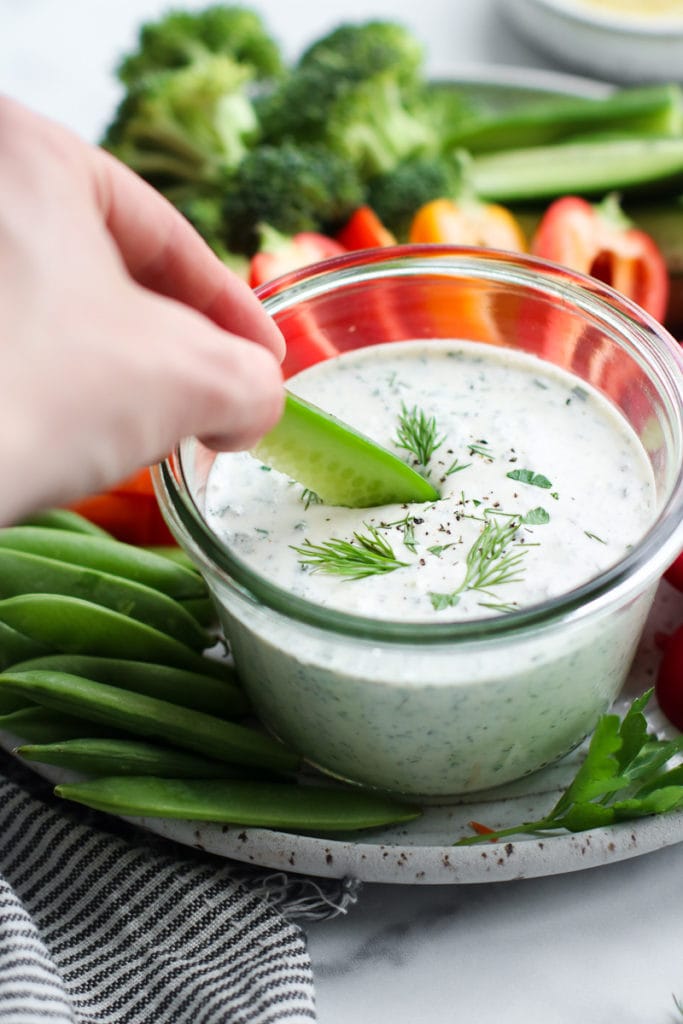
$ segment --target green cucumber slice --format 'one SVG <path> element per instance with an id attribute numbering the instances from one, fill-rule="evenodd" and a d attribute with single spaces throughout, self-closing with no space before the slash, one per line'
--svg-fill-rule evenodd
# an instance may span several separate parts
<path id="1" fill-rule="evenodd" d="M 286 474 L 316 493 L 325 504 L 362 508 L 394 503 L 425 502 L 437 500 L 440 496 L 433 485 L 394 454 L 320 409 L 298 397 L 287 394 L 283 416 L 279 422 L 252 450 L 252 454 L 266 465 Z"/>

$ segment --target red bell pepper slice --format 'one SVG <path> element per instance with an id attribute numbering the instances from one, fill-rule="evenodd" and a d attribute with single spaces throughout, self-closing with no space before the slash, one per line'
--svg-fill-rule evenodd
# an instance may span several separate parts
<path id="1" fill-rule="evenodd" d="M 266 225 L 261 230 L 261 247 L 251 260 L 249 270 L 249 284 L 254 288 L 274 278 L 311 264 L 342 254 L 346 251 L 342 245 L 334 239 L 317 232 L 302 232 L 292 236 L 286 236 Z"/>
<path id="2" fill-rule="evenodd" d="M 676 559 L 664 574 L 664 578 L 676 589 L 683 592 L 683 552 Z"/>
<path id="3" fill-rule="evenodd" d="M 616 196 L 610 195 L 602 203 L 595 205 L 579 197 L 567 196 L 554 201 L 547 209 L 532 240 L 532 252 L 538 256 L 596 278 L 635 302 L 661 322 L 666 314 L 669 289 L 669 281 L 665 259 L 653 239 L 643 231 L 633 226 L 621 209 Z"/>
<path id="4" fill-rule="evenodd" d="M 679 729 L 683 731 L 683 626 L 679 626 L 672 635 L 664 639 L 664 650 L 655 681 L 655 694 L 661 710 L 671 723 Z"/>
<path id="5" fill-rule="evenodd" d="M 377 215 L 368 205 L 360 207 L 354 212 L 349 220 L 337 235 L 336 239 L 346 250 L 351 251 L 395 245 L 397 240 L 393 234 L 386 228 Z"/>
<path id="6" fill-rule="evenodd" d="M 160 511 L 154 492 L 149 469 L 145 467 L 105 492 L 86 497 L 70 505 L 72 509 L 110 533 L 118 540 L 138 545 L 160 545 L 175 544 L 175 540 L 165 523 Z"/>

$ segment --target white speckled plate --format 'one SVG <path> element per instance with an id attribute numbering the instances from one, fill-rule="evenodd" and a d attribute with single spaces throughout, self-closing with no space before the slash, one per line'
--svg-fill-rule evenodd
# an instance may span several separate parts
<path id="1" fill-rule="evenodd" d="M 142 818 L 126 819 L 161 836 L 227 858 L 270 868 L 327 877 L 354 877 L 371 882 L 419 884 L 476 883 L 534 877 L 589 868 L 640 855 L 683 841 L 683 811 L 583 833 L 521 838 L 508 843 L 453 847 L 455 840 L 471 833 L 467 823 L 473 819 L 496 828 L 540 817 L 552 805 L 575 772 L 583 752 L 579 749 L 557 764 L 516 783 L 471 796 L 457 805 L 425 807 L 422 817 L 406 826 L 329 838 L 208 823 Z M 656 632 L 669 632 L 683 622 L 683 595 L 662 583 L 630 676 L 617 708 L 621 713 L 633 697 L 651 686 L 659 657 L 655 639 Z M 675 734 L 655 705 L 648 712 L 649 723 L 661 735 Z M 74 777 L 54 767 L 32 765 L 41 775 L 55 782 Z M 0 744 L 9 751 L 17 745 L 19 738 L 0 732 Z"/>
<path id="2" fill-rule="evenodd" d="M 550 808 L 572 777 L 582 756 L 581 748 L 552 767 L 516 783 L 472 796 L 457 805 L 424 807 L 424 814 L 410 825 L 358 834 L 325 838 L 260 829 L 147 818 L 127 819 L 161 836 L 227 858 L 270 868 L 327 877 L 353 877 L 370 882 L 418 884 L 476 883 L 534 877 L 585 869 L 640 855 L 683 841 L 683 811 L 583 833 L 521 838 L 513 842 L 454 848 L 455 840 L 471 833 L 467 823 L 473 819 L 495 828 L 537 818 Z M 598 96 L 609 90 L 609 86 L 572 76 L 514 68 L 490 68 L 474 66 L 437 75 L 461 84 L 484 104 L 500 108 L 553 91 Z M 622 712 L 632 698 L 652 685 L 658 660 L 655 633 L 670 631 L 683 622 L 683 596 L 664 583 L 660 590 L 629 679 L 616 709 Z M 651 727 L 662 735 L 674 732 L 652 702 L 648 715 Z M 74 776 L 49 766 L 31 766 L 54 783 Z M 0 731 L 0 746 L 11 751 L 21 739 Z"/>

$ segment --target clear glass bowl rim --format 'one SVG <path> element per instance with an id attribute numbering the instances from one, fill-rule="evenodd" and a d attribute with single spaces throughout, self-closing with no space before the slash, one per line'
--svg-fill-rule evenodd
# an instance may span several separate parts
<path id="1" fill-rule="evenodd" d="M 672 489 L 652 527 L 621 561 L 576 589 L 522 610 L 461 622 L 409 622 L 371 618 L 316 605 L 269 581 L 236 557 L 210 530 L 192 496 L 183 464 L 181 443 L 170 456 L 151 470 L 157 498 L 170 529 L 202 571 L 249 602 L 299 622 L 353 638 L 420 645 L 487 640 L 577 620 L 624 603 L 654 583 L 683 547 L 683 357 L 673 336 L 642 309 L 599 281 L 532 256 L 448 245 L 405 245 L 345 254 L 274 279 L 255 292 L 271 314 L 342 285 L 355 284 L 378 277 L 445 274 L 516 284 L 570 303 L 608 330 L 624 336 L 656 376 L 659 389 L 666 393 L 673 418 L 673 431 L 680 462 Z"/>

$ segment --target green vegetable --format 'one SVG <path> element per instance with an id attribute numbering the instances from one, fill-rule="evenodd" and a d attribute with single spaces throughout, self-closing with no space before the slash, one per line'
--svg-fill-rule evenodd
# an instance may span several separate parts
<path id="1" fill-rule="evenodd" d="M 48 653 L 50 648 L 37 640 L 25 635 L 0 620 L 0 670 L 6 668 L 15 663 L 26 659 L 40 656 Z"/>
<path id="2" fill-rule="evenodd" d="M 397 559 L 391 546 L 375 527 L 369 526 L 367 535 L 354 532 L 352 541 L 334 538 L 317 546 L 306 539 L 304 545 L 292 548 L 300 557 L 299 561 L 304 566 L 312 566 L 312 571 L 338 575 L 347 580 L 357 580 L 394 571 L 409 564 Z"/>
<path id="3" fill-rule="evenodd" d="M 221 663 L 222 678 L 161 664 L 115 658 L 60 653 L 33 658 L 12 665 L 12 671 L 22 672 L 35 670 L 63 672 L 168 701 L 189 708 L 228 718 L 241 716 L 249 710 L 248 698 L 238 685 L 235 671 L 225 663 Z"/>
<path id="4" fill-rule="evenodd" d="M 321 39 L 305 53 L 290 75 L 257 106 L 265 142 L 273 144 L 291 141 L 301 145 L 316 144 L 325 146 L 330 152 L 347 160 L 364 180 L 389 170 L 402 160 L 415 154 L 438 152 L 440 138 L 427 117 L 422 85 L 422 49 L 409 31 L 394 23 L 374 21 L 358 25 L 345 25 Z"/>
<path id="5" fill-rule="evenodd" d="M 42 645 L 42 649 L 36 655 L 48 651 L 81 654 L 155 662 L 223 678 L 224 669 L 223 665 L 202 656 L 173 638 L 145 624 L 120 613 L 78 598 L 48 594 L 24 594 L 0 601 L 0 621 Z"/>
<path id="6" fill-rule="evenodd" d="M 634 700 L 623 719 L 612 713 L 603 715 L 599 720 L 592 735 L 586 756 L 575 777 L 550 811 L 540 819 L 492 831 L 478 826 L 480 834 L 462 839 L 455 845 L 464 845 L 484 841 L 497 841 L 508 836 L 563 830 L 577 832 L 606 826 L 658 813 L 665 813 L 683 807 L 683 772 L 680 765 L 667 767 L 672 758 L 683 749 L 683 736 L 672 740 L 662 740 L 651 734 L 643 712 L 652 694 L 651 689 Z"/>
<path id="7" fill-rule="evenodd" d="M 83 534 L 62 529 L 27 526 L 17 526 L 0 530 L 0 547 L 39 555 L 122 577 L 159 590 L 176 599 L 207 598 L 207 586 L 198 573 L 168 559 L 138 547 L 109 538 Z"/>
<path id="8" fill-rule="evenodd" d="M 334 233 L 364 201 L 364 192 L 357 174 L 348 161 L 319 145 L 300 145 L 286 141 L 279 146 L 263 145 L 248 153 L 222 191 L 222 212 L 225 242 L 232 251 L 252 255 L 261 247 L 261 226 L 266 225 L 287 236 L 309 231 Z"/>
<path id="9" fill-rule="evenodd" d="M 388 172 L 372 178 L 368 184 L 366 201 L 386 227 L 394 233 L 399 241 L 407 241 L 411 223 L 415 214 L 420 207 L 435 199 L 456 197 L 463 186 L 462 161 L 449 154 L 441 155 L 435 154 L 431 156 L 414 157 L 404 160 Z"/>
<path id="10" fill-rule="evenodd" d="M 325 503 L 350 507 L 366 507 L 391 503 L 430 501 L 439 498 L 438 491 L 419 474 L 387 450 L 301 399 L 289 394 L 286 398 L 284 414 L 279 423 L 255 447 L 253 454 L 265 464 L 287 474 L 320 496 Z"/>
<path id="11" fill-rule="evenodd" d="M 623 191 L 638 189 L 674 189 L 683 187 L 683 137 L 664 137 L 630 136 L 593 141 L 588 140 L 510 150 L 473 157 L 468 169 L 473 190 L 480 198 L 508 202 L 548 199 L 567 194 L 600 197 L 613 190 Z"/>
<path id="12" fill-rule="evenodd" d="M 178 602 L 158 590 L 122 577 L 23 551 L 0 547 L 0 599 L 28 593 L 61 594 L 93 602 L 145 623 L 198 651 L 211 646 L 214 641 L 200 626 L 195 618 Z"/>
<path id="13" fill-rule="evenodd" d="M 103 139 L 103 145 L 136 172 L 160 189 L 191 185 L 219 184 L 239 163 L 260 132 L 257 119 L 248 89 L 253 76 L 248 68 L 223 55 L 204 56 L 177 70 L 157 72 L 143 77 L 125 95 Z"/>
<path id="14" fill-rule="evenodd" d="M 448 135 L 448 145 L 464 147 L 474 153 L 489 152 L 552 144 L 579 135 L 615 133 L 641 135 L 663 135 L 680 136 L 683 131 L 683 92 L 677 84 L 646 86 L 616 90 L 604 98 L 567 97 L 560 95 L 526 104 L 502 113 L 474 113 L 443 129 Z"/>
<path id="15" fill-rule="evenodd" d="M 383 797 L 351 790 L 331 789 L 282 783 L 240 782 L 212 780 L 190 781 L 156 778 L 114 777 L 75 784 L 59 785 L 54 789 L 57 795 L 109 813 L 224 822 L 250 826 L 314 831 L 355 830 L 416 819 L 420 813 L 419 808 L 398 803 Z"/>
<path id="16" fill-rule="evenodd" d="M 198 11 L 175 10 L 163 15 L 158 20 L 145 23 L 140 29 L 137 48 L 122 60 L 117 70 L 118 76 L 127 87 L 136 84 L 152 73 L 185 67 L 202 58 L 217 54 L 230 57 L 239 64 L 247 66 L 257 80 L 276 77 L 283 73 L 282 61 L 278 46 L 268 33 L 263 22 L 257 13 L 244 7 L 215 4 Z"/>
<path id="17" fill-rule="evenodd" d="M 58 508 L 52 508 L 35 513 L 22 521 L 21 525 L 28 526 L 44 527 L 54 529 L 62 529 L 94 535 L 100 537 L 112 537 L 109 533 L 79 514 L 68 509 Z"/>
<path id="18" fill-rule="evenodd" d="M 0 675 L 0 686 L 58 712 L 78 716 L 102 725 L 152 739 L 159 739 L 219 760 L 285 772 L 297 770 L 299 759 L 281 744 L 256 731 L 201 712 L 178 706 L 167 701 L 142 695 L 61 672 L 36 670 L 27 672 L 8 672 Z"/>
<path id="19" fill-rule="evenodd" d="M 94 737 L 111 737 L 117 735 L 117 730 L 89 722 L 74 715 L 57 713 L 53 710 L 37 706 L 28 706 L 9 713 L 0 714 L 0 729 L 29 742 L 36 743 L 49 743 L 65 741 L 73 738 Z M 8 693 L 2 697 L 6 699 L 12 695 Z"/>
<path id="20" fill-rule="evenodd" d="M 224 763 L 181 750 L 137 740 L 102 738 L 77 738 L 51 743 L 21 746 L 15 751 L 26 760 L 58 766 L 87 774 L 109 776 L 114 775 L 159 776 L 173 779 L 186 778 L 208 779 L 213 778 L 253 778 L 257 770 L 252 767 L 246 769 Z"/>

